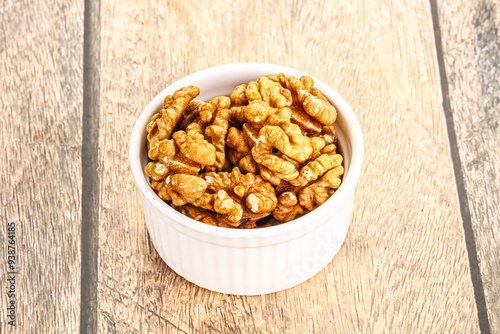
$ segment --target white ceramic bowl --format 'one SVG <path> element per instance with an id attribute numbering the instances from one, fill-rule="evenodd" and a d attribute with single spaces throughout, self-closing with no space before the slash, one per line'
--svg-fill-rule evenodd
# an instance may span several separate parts
<path id="1" fill-rule="evenodd" d="M 148 161 L 146 146 L 146 127 L 152 115 L 162 109 L 164 98 L 182 87 L 193 85 L 199 86 L 201 93 L 197 98 L 205 101 L 218 95 L 229 95 L 236 86 L 254 80 L 263 75 L 273 75 L 281 73 L 299 78 L 307 74 L 291 68 L 276 65 L 259 63 L 235 63 L 208 68 L 185 77 L 166 88 L 149 103 L 140 115 L 134 127 L 130 141 L 129 156 L 133 175 L 141 196 L 148 230 L 154 245 L 163 260 L 177 273 L 189 281 L 208 289 L 224 293 L 242 295 L 259 295 L 287 289 L 303 282 L 322 270 L 333 258 L 345 240 L 351 216 L 355 187 L 360 174 L 364 150 L 362 134 L 359 123 L 350 107 L 331 87 L 311 76 L 315 84 L 337 109 L 338 117 L 334 124 L 337 132 L 339 150 L 343 156 L 345 172 L 341 186 L 325 203 L 306 215 L 287 223 L 270 227 L 254 229 L 232 229 L 208 225 L 194 220 L 176 211 L 157 196 L 144 173 L 144 168 Z"/>

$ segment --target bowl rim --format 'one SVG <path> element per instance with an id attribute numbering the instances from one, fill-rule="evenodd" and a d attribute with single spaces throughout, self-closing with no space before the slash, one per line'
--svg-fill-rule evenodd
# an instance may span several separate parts
<path id="1" fill-rule="evenodd" d="M 163 214 L 173 219 L 184 227 L 194 232 L 221 237 L 250 239 L 257 238 L 278 236 L 301 230 L 309 230 L 306 225 L 310 224 L 311 215 L 325 214 L 331 207 L 335 207 L 355 188 L 360 175 L 364 152 L 363 138 L 361 128 L 355 114 L 345 100 L 331 87 L 317 78 L 304 72 L 285 66 L 266 63 L 244 62 L 220 65 L 211 67 L 195 72 L 176 81 L 164 89 L 152 99 L 142 111 L 136 121 L 132 130 L 129 146 L 129 158 L 131 171 L 141 196 L 145 196 L 152 205 Z M 244 229 L 234 229 L 210 225 L 191 218 L 177 211 L 161 199 L 154 191 L 147 180 L 141 165 L 140 158 L 141 143 L 146 127 L 152 115 L 152 109 L 169 94 L 173 94 L 178 89 L 192 84 L 201 77 L 220 75 L 224 73 L 236 73 L 243 70 L 250 71 L 254 69 L 259 72 L 266 72 L 270 75 L 282 72 L 288 77 L 292 75 L 298 77 L 304 75 L 310 76 L 314 81 L 314 88 L 319 89 L 334 105 L 352 134 L 350 138 L 352 153 L 348 172 L 344 175 L 342 184 L 336 192 L 324 203 L 317 208 L 305 215 L 289 222 L 264 228 Z"/>

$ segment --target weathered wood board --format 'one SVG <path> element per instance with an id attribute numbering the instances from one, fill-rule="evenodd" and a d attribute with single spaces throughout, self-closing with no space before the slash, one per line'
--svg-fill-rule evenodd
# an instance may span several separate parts
<path id="1" fill-rule="evenodd" d="M 74 333 L 79 331 L 80 305 L 80 239 L 81 203 L 81 139 L 83 79 L 83 1 L 53 1 L 49 4 L 44 1 L 0 1 L 0 110 L 1 114 L 0 127 L 0 272 L 0 333 Z M 15 327 L 9 324 L 11 312 L 6 309 L 15 301 Z M 14 267 L 10 269 L 8 255 L 16 257 Z M 12 237 L 8 235 L 8 224 L 14 225 Z M 7 285 L 7 279 L 14 277 Z M 15 297 L 10 296 L 13 289 Z"/>
<path id="2" fill-rule="evenodd" d="M 99 168 L 100 192 L 99 235 L 98 325 L 99 332 L 291 332 L 448 332 L 452 331 L 475 332 L 479 330 L 443 109 L 430 6 L 428 1 L 405 3 L 385 0 L 377 3 L 357 2 L 346 4 L 324 1 L 236 2 L 195 2 L 173 1 L 166 3 L 120 2 L 102 1 L 100 9 L 101 24 Z M 351 105 L 359 117 L 366 141 L 365 164 L 355 200 L 354 215 L 346 243 L 333 261 L 320 273 L 302 285 L 279 293 L 253 297 L 228 296 L 201 289 L 179 277 L 163 263 L 149 241 L 139 198 L 128 167 L 128 141 L 134 120 L 149 100 L 170 83 L 194 71 L 218 64 L 241 61 L 270 62 L 294 67 L 314 75 L 333 86 Z"/>
<path id="3" fill-rule="evenodd" d="M 492 334 L 500 332 L 500 207 L 500 151 L 498 147 L 500 140 L 499 124 L 500 120 L 500 3 L 493 1 L 477 1 L 457 2 L 439 0 L 439 17 L 443 46 L 443 52 L 448 84 L 451 112 L 453 117 L 460 164 L 463 174 L 463 182 L 466 193 L 460 196 L 466 196 L 477 249 L 477 256 L 483 284 L 490 325 Z"/>

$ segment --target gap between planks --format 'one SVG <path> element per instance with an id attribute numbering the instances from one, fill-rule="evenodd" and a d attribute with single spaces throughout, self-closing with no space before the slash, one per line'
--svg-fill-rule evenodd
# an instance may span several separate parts
<path id="1" fill-rule="evenodd" d="M 97 173 L 98 163 L 99 121 L 99 96 L 100 92 L 99 81 L 100 25 L 99 19 L 100 1 L 85 0 L 84 16 L 83 77 L 83 105 L 82 128 L 82 150 L 81 154 L 82 168 L 82 192 L 81 199 L 82 203 L 81 226 L 81 292 L 80 315 L 80 333 L 97 333 L 97 293 L 98 271 L 98 217 L 99 181 Z"/>

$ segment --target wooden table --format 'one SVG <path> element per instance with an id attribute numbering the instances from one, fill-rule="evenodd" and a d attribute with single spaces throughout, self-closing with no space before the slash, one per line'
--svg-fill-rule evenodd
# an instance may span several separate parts
<path id="1" fill-rule="evenodd" d="M 2 115 L 0 123 L 0 242 L 0 333 L 178 333 L 427 333 L 500 333 L 500 153 L 498 148 L 500 113 L 500 4 L 493 0 L 428 0 L 407 1 L 389 0 L 341 2 L 333 1 L 152 1 L 4 0 L 0 2 L 0 108 Z M 140 200 L 128 165 L 128 141 L 134 121 L 150 99 L 169 84 L 190 73 L 219 64 L 244 61 L 269 62 L 297 68 L 323 80 L 344 96 L 359 118 L 365 136 L 366 154 L 349 232 L 342 250 L 324 270 L 300 286 L 279 293 L 250 297 L 226 295 L 201 289 L 174 273 L 159 257 L 148 238 Z M 10 273 L 8 241 L 15 240 L 15 298 L 9 297 Z M 16 327 L 9 326 L 7 307 L 15 300 Z"/>

